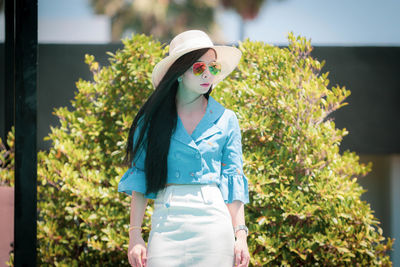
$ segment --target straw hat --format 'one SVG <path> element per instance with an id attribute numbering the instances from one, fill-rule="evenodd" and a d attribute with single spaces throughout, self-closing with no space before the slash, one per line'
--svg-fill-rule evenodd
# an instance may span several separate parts
<path id="1" fill-rule="evenodd" d="M 174 37 L 169 46 L 169 55 L 160 61 L 154 68 L 152 74 L 152 82 L 154 87 L 157 87 L 159 83 L 162 79 L 172 64 L 181 56 L 187 53 L 198 49 L 207 48 L 212 48 L 216 50 L 217 56 L 217 62 L 221 63 L 221 72 L 216 76 L 213 84 L 215 85 L 231 73 L 238 64 L 242 54 L 240 50 L 234 47 L 228 46 L 215 46 L 207 34 L 199 30 L 190 30 L 181 33 Z"/>

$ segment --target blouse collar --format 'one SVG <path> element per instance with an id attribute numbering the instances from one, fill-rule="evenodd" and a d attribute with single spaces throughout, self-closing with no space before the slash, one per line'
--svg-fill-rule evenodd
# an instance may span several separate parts
<path id="1" fill-rule="evenodd" d="M 214 123 L 221 117 L 224 112 L 225 108 L 219 103 L 210 95 L 209 96 L 206 111 L 204 115 L 190 136 L 184 127 L 184 126 L 178 115 L 176 129 L 172 137 L 176 140 L 181 142 L 197 150 L 198 148 L 196 144 L 203 139 L 222 130 Z"/>

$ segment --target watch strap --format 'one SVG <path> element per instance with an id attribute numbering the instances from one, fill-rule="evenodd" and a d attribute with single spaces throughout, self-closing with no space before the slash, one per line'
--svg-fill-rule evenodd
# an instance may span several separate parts
<path id="1" fill-rule="evenodd" d="M 246 234 L 247 237 L 248 235 L 248 229 L 246 225 L 239 225 L 235 227 L 234 230 L 235 235 L 236 237 L 236 232 L 240 230 L 245 230 Z"/>

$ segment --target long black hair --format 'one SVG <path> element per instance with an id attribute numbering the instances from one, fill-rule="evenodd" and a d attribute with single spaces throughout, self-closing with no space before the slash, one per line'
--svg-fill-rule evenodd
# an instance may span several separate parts
<path id="1" fill-rule="evenodd" d="M 183 55 L 173 63 L 156 88 L 138 112 L 130 128 L 129 133 L 124 162 L 130 165 L 141 147 L 143 146 L 146 151 L 145 163 L 146 183 L 146 194 L 155 193 L 166 187 L 167 179 L 167 160 L 170 144 L 171 137 L 175 130 L 177 121 L 176 95 L 179 84 L 177 78 L 183 74 L 202 56 L 211 48 L 205 48 L 193 51 Z M 141 121 L 140 125 L 141 129 L 137 141 L 133 145 L 133 137 L 139 120 Z M 208 99 L 213 87 L 211 86 L 207 93 L 202 94 Z"/>

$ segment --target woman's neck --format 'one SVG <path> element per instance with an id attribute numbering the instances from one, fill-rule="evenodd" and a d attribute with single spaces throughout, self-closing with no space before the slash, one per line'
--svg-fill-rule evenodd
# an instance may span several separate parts
<path id="1" fill-rule="evenodd" d="M 188 95 L 184 96 L 177 93 L 176 99 L 176 103 L 178 114 L 182 113 L 187 115 L 190 114 L 204 111 L 204 110 L 207 105 L 207 100 L 204 96 L 203 94 L 197 95 Z"/>

